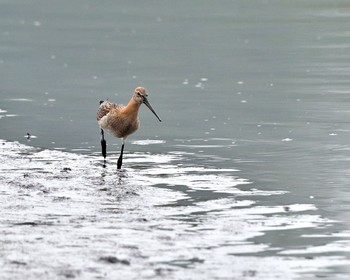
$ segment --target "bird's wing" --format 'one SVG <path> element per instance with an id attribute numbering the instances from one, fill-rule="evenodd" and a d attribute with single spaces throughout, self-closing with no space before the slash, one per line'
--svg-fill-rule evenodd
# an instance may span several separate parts
<path id="1" fill-rule="evenodd" d="M 97 121 L 98 121 L 103 117 L 107 115 L 111 110 L 115 109 L 119 109 L 120 107 L 120 106 L 114 103 L 112 103 L 106 100 L 107 101 L 105 101 L 101 103 L 97 112 Z"/>

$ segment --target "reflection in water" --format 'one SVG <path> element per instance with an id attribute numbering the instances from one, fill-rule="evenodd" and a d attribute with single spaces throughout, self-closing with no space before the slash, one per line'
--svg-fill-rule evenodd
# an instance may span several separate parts
<path id="1" fill-rule="evenodd" d="M 39 150 L 15 143 L 1 141 L 0 145 L 1 165 L 0 181 L 1 219 L 1 265 L 9 267 L 5 272 L 5 278 L 15 278 L 19 275 L 34 278 L 44 272 L 51 278 L 60 275 L 75 277 L 119 277 L 135 279 L 142 277 L 163 277 L 181 279 L 193 279 L 204 274 L 209 278 L 235 278 L 243 279 L 257 276 L 262 279 L 291 279 L 301 273 L 308 275 L 317 270 L 320 276 L 335 266 L 350 264 L 337 252 L 343 252 L 342 245 L 349 245 L 340 238 L 349 234 L 343 232 L 329 240 L 329 236 L 318 233 L 324 245 L 302 247 L 290 245 L 275 247 L 270 241 L 258 240 L 270 232 L 286 232 L 312 228 L 314 236 L 318 230 L 335 222 L 318 215 L 313 204 L 284 204 L 283 199 L 289 192 L 262 190 L 250 187 L 250 182 L 239 177 L 239 171 L 234 169 L 207 168 L 186 163 L 191 154 L 176 152 L 161 155 L 140 153 L 128 155 L 128 168 L 116 171 L 116 158 L 111 157 L 108 167 L 102 168 L 100 157 L 80 155 L 48 150 Z M 271 205 L 262 197 L 279 196 L 280 205 Z"/>

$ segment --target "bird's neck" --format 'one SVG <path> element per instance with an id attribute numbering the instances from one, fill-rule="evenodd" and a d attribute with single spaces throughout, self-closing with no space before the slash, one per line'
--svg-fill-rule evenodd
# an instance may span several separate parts
<path id="1" fill-rule="evenodd" d="M 124 110 L 126 112 L 130 114 L 135 114 L 137 115 L 139 108 L 141 104 L 137 102 L 134 98 L 131 98 L 129 102 L 126 106 Z"/>

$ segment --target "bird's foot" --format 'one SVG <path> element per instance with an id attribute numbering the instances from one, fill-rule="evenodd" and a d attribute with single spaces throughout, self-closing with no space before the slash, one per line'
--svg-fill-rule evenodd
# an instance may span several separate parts
<path id="1" fill-rule="evenodd" d="M 117 169 L 121 169 L 122 163 L 122 157 L 119 157 L 117 164 Z"/>
<path id="2" fill-rule="evenodd" d="M 104 159 L 106 159 L 106 143 L 105 139 L 102 139 L 101 142 L 102 152 L 102 156 L 103 154 Z"/>

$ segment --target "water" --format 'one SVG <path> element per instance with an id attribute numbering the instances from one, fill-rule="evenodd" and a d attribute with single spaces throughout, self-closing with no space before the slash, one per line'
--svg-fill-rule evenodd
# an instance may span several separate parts
<path id="1" fill-rule="evenodd" d="M 349 162 L 349 73 L 349 50 L 350 6 L 344 1 L 148 1 L 141 3 L 126 1 L 104 1 L 98 4 L 92 1 L 17 1 L 1 1 L 0 18 L 0 113 L 1 195 L 1 279 L 129 278 L 208 279 L 319 279 L 347 279 L 349 274 Z M 139 85 L 148 87 L 150 102 L 163 121 L 159 122 L 145 106 L 140 109 L 141 128 L 127 140 L 123 170 L 117 173 L 116 164 L 120 148 L 119 140 L 107 135 L 108 150 L 107 169 L 102 167 L 99 142 L 99 129 L 94 118 L 99 100 L 107 98 L 114 102 L 127 103 L 134 88 Z M 36 136 L 28 140 L 26 133 Z"/>

